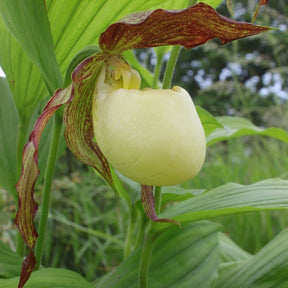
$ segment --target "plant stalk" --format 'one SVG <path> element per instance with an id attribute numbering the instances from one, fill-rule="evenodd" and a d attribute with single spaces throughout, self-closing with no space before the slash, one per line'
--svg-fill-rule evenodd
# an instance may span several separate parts
<path id="1" fill-rule="evenodd" d="M 50 199 L 51 189 L 54 172 L 56 163 L 57 153 L 58 148 L 61 134 L 62 124 L 62 110 L 56 112 L 54 123 L 54 127 L 52 139 L 46 168 L 42 200 L 40 218 L 38 230 L 39 236 L 35 249 L 35 255 L 37 262 L 36 269 L 40 269 L 39 268 L 43 254 L 43 250 L 46 232 L 48 218 Z"/>
<path id="2" fill-rule="evenodd" d="M 136 210 L 134 206 L 133 208 L 132 204 L 129 208 L 129 222 L 127 230 L 127 233 L 125 241 L 124 252 L 124 260 L 131 254 L 132 248 L 133 238 L 135 230 L 135 221 L 137 217 Z"/>
<path id="3" fill-rule="evenodd" d="M 154 71 L 152 87 L 153 89 L 157 89 L 158 87 L 158 82 L 162 66 L 164 54 L 162 53 L 158 53 L 157 57 L 157 61 Z"/>
<path id="4" fill-rule="evenodd" d="M 143 246 L 140 261 L 139 272 L 139 276 L 138 280 L 139 288 L 148 288 L 148 275 L 151 259 L 153 249 L 155 241 L 158 235 L 150 230 L 146 235 Z"/>
<path id="5" fill-rule="evenodd" d="M 175 68 L 176 63 L 178 58 L 181 47 L 182 46 L 176 45 L 178 46 L 173 46 L 167 65 L 164 76 L 162 89 L 169 89 L 171 85 L 173 75 Z"/>
<path id="6" fill-rule="evenodd" d="M 166 68 L 164 76 L 162 89 L 169 89 L 171 85 L 173 75 L 177 61 L 181 47 L 180 45 L 176 45 L 172 48 L 171 52 Z M 196 4 L 197 2 L 197 0 L 189 0 L 187 6 L 185 7 L 189 7 Z"/>

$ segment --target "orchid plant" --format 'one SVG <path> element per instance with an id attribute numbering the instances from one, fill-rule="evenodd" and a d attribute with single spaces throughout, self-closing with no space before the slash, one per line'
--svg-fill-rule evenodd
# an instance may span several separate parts
<path id="1" fill-rule="evenodd" d="M 222 1 L 215 1 L 213 9 L 213 1 L 201 1 L 181 10 L 169 10 L 159 9 L 133 13 L 108 26 L 99 37 L 99 46 L 90 46 L 76 55 L 68 67 L 66 80 L 62 83 L 60 70 L 41 66 L 41 51 L 37 60 L 33 54 L 41 43 L 26 43 L 21 30 L 21 21 L 13 21 L 22 8 L 33 11 L 33 1 L 11 3 L 3 0 L 0 5 L 3 21 L 39 69 L 49 91 L 53 94 L 35 124 L 28 142 L 24 147 L 21 176 L 16 186 L 18 192 L 19 204 L 15 222 L 29 250 L 22 267 L 18 287 L 30 287 L 45 270 L 38 270 L 41 263 L 48 214 L 51 185 L 63 121 L 65 128 L 64 136 L 68 147 L 78 160 L 94 168 L 114 191 L 126 200 L 131 210 L 141 209 L 152 222 L 145 228 L 142 248 L 132 249 L 131 226 L 128 227 L 125 255 L 130 256 L 120 267 L 96 283 L 96 287 L 137 287 L 151 287 L 167 287 L 183 274 L 171 278 L 151 273 L 161 259 L 166 263 L 162 268 L 163 273 L 171 273 L 165 254 L 160 248 L 164 240 L 176 245 L 182 238 L 191 237 L 191 248 L 204 252 L 183 272 L 197 266 L 200 270 L 198 281 L 195 277 L 179 280 L 179 287 L 187 287 L 187 283 L 202 283 L 200 287 L 231 287 L 229 278 L 236 279 L 240 277 L 235 269 L 220 268 L 219 251 L 215 252 L 219 227 L 211 222 L 191 222 L 215 216 L 258 209 L 283 208 L 283 198 L 287 209 L 287 191 L 273 205 L 268 201 L 272 194 L 271 184 L 282 192 L 287 181 L 259 183 L 246 190 L 237 186 L 198 195 L 177 198 L 177 192 L 173 196 L 173 201 L 180 203 L 162 211 L 161 186 L 177 185 L 196 176 L 204 163 L 207 144 L 220 141 L 225 127 L 206 111 L 196 106 L 188 92 L 177 86 L 169 88 L 180 45 L 188 49 L 204 44 L 209 40 L 217 38 L 224 44 L 234 40 L 265 32 L 271 28 L 232 20 L 221 15 L 214 9 Z M 141 71 L 134 70 L 125 52 L 133 49 L 157 47 L 173 45 L 162 88 L 148 87 L 142 83 Z M 46 125 L 55 112 L 54 132 L 46 172 L 39 228 L 35 228 L 34 221 L 38 208 L 34 198 L 34 187 L 39 174 L 38 159 L 40 139 Z M 134 204 L 123 184 L 123 175 L 140 184 L 142 207 Z M 63 273 L 63 287 L 95 287 L 77 275 L 73 283 Z M 10 281 L 0 279 L 1 287 L 12 287 L 15 283 L 15 277 Z M 281 130 L 275 137 L 288 142 L 287 132 Z M 44 4 L 37 3 L 40 12 L 47 17 L 42 21 L 48 21 Z M 264 204 L 255 201 L 256 197 L 264 189 L 264 195 Z M 128 275 L 135 262 L 140 268 Z M 223 202 L 228 196 L 232 192 L 231 200 L 227 205 Z M 153 260 L 152 251 L 158 245 L 157 255 Z M 267 2 L 259 1 L 256 11 Z M 249 262 L 240 272 L 253 264 Z M 209 264 L 201 264 L 207 257 Z M 253 287 L 237 285 L 232 287 Z M 212 241 L 201 240 L 207 237 Z"/>

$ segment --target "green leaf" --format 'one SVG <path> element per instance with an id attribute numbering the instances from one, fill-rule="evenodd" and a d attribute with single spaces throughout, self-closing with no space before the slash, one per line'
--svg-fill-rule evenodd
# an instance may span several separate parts
<path id="1" fill-rule="evenodd" d="M 174 205 L 158 216 L 160 217 L 167 218 L 173 218 L 181 223 L 220 216 L 251 211 L 262 210 L 273 210 L 288 209 L 288 180 L 276 179 L 269 179 L 250 185 L 242 185 L 233 183 L 229 183 L 201 194 L 200 195 Z M 158 229 L 163 228 L 159 224 Z"/>
<path id="2" fill-rule="evenodd" d="M 288 235 L 288 230 L 286 229 L 280 233 L 277 237 L 270 242 L 253 257 L 251 257 L 245 261 L 228 265 L 224 265 L 220 271 L 219 279 L 218 279 L 216 287 L 221 288 L 238 288 L 242 287 L 265 288 L 284 288 L 288 286 L 288 243 L 287 239 Z"/>
<path id="3" fill-rule="evenodd" d="M 61 87 L 62 81 L 56 58 L 50 27 L 45 5 L 45 2 L 41 1 L 28 0 L 24 1 L 17 0 L 19 1 L 0 0 L 0 9 L 3 20 L 6 25 L 15 38 L 17 39 L 27 55 L 30 59 L 38 68 L 45 82 L 47 87 L 51 95 L 54 91 L 54 90 Z"/>
<path id="4" fill-rule="evenodd" d="M 154 249 L 154 254 L 151 262 L 149 279 L 152 288 L 165 287 L 189 287 L 192 283 L 197 287 L 212 287 L 218 276 L 219 248 L 218 243 L 218 231 L 220 227 L 212 222 L 204 221 L 200 221 L 188 225 L 180 229 L 176 227 L 169 229 L 162 234 L 156 243 Z"/>
<path id="5" fill-rule="evenodd" d="M 213 7 L 213 8 L 217 8 L 223 1 L 224 0 L 198 0 L 197 3 L 202 2 L 207 4 Z"/>
<path id="6" fill-rule="evenodd" d="M 68 270 L 60 269 L 54 269 L 51 268 L 47 269 L 42 269 L 32 273 L 31 277 L 27 283 L 26 282 L 25 288 L 84 288 L 94 288 L 94 286 L 77 273 Z M 15 278 L 7 279 L 0 279 L 0 288 L 13 288 L 17 287 L 19 281 L 19 277 Z"/>
<path id="7" fill-rule="evenodd" d="M 88 45 L 97 44 L 100 35 L 111 23 L 115 22 L 129 14 L 134 12 L 154 9 L 158 8 L 169 9 L 178 9 L 185 8 L 187 0 L 180 0 L 176 1 L 172 0 L 165 1 L 161 0 L 129 0 L 115 1 L 99 0 L 95 1 L 47 0 L 46 5 L 55 47 L 58 62 L 61 70 L 61 74 L 64 75 L 67 68 L 72 59 L 77 53 Z"/>
<path id="8" fill-rule="evenodd" d="M 226 234 L 219 232 L 219 237 L 220 253 L 220 257 L 223 262 L 227 262 L 240 261 L 246 260 L 252 257 L 252 255 L 251 255 L 245 251 L 230 239 Z"/>
<path id="9" fill-rule="evenodd" d="M 149 273 L 149 287 L 153 288 L 166 287 L 175 287 L 179 288 L 190 287 L 191 283 L 197 287 L 212 287 L 216 280 L 217 276 L 219 258 L 218 243 L 218 232 L 219 226 L 211 222 L 205 221 L 200 221 L 184 225 L 181 229 L 177 227 L 171 227 L 161 234 L 156 241 L 153 251 Z M 138 270 L 140 255 L 139 249 L 116 269 L 102 278 L 96 281 L 96 288 L 123 288 L 138 288 Z"/>
<path id="10" fill-rule="evenodd" d="M 165 206 L 166 203 L 173 202 L 183 201 L 190 198 L 198 195 L 205 191 L 203 190 L 205 189 L 186 189 L 182 188 L 179 186 L 166 186 L 162 187 L 162 204 L 164 204 Z"/>
<path id="11" fill-rule="evenodd" d="M 206 138 L 215 130 L 218 128 L 223 128 L 223 125 L 214 117 L 206 110 L 198 106 L 197 107 L 197 112 L 200 118 L 202 124 L 205 131 Z"/>
<path id="12" fill-rule="evenodd" d="M 207 144 L 210 145 L 217 143 L 217 142 L 233 138 L 251 135 L 256 135 L 267 136 L 275 138 L 288 143 L 288 133 L 284 130 L 280 128 L 261 128 L 256 126 L 248 120 L 244 118 L 236 117 L 222 116 L 224 117 L 216 117 L 216 119 L 224 128 L 219 128 L 213 131 L 207 138 Z"/>
<path id="13" fill-rule="evenodd" d="M 11 250 L 10 248 L 0 241 L 0 279 L 3 278 L 7 279 L 10 278 L 14 277 L 19 276 L 21 272 L 21 268 L 23 260 L 20 256 Z"/>
<path id="14" fill-rule="evenodd" d="M 32 63 L 28 58 L 16 39 L 10 34 L 3 22 L 0 16 L 0 40 L 1 44 L 0 55 L 0 64 L 5 72 L 10 89 L 16 105 L 22 127 L 26 130 L 29 124 L 33 112 L 40 101 L 40 100 L 49 95 L 46 89 L 45 84 L 38 69 Z"/>
<path id="15" fill-rule="evenodd" d="M 0 77 L 0 143 L 0 185 L 4 187 L 7 191 L 11 191 L 12 195 L 16 197 L 17 193 L 15 188 L 15 184 L 17 183 L 17 142 L 17 130 L 19 121 L 19 117 L 9 88 L 6 79 Z"/>

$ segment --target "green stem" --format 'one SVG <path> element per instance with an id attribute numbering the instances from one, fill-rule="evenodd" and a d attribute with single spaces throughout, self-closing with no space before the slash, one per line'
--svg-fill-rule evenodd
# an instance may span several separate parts
<path id="1" fill-rule="evenodd" d="M 153 249 L 156 238 L 157 240 L 158 234 L 154 231 L 152 230 L 153 226 L 157 224 L 155 223 L 150 222 L 150 224 L 148 227 L 148 231 L 146 235 L 142 249 L 141 259 L 140 260 L 138 284 L 139 284 L 139 288 L 148 288 L 148 275 L 151 259 Z M 154 200 L 155 198 L 155 210 L 157 214 L 160 213 L 161 205 L 161 186 L 156 186 L 155 189 Z"/>
<path id="2" fill-rule="evenodd" d="M 150 264 L 153 249 L 155 241 L 156 240 L 158 235 L 150 230 L 147 234 L 143 245 L 141 257 L 140 261 L 139 274 L 138 285 L 139 283 L 139 288 L 148 288 L 148 275 Z"/>
<path id="3" fill-rule="evenodd" d="M 48 216 L 50 199 L 50 195 L 53 177 L 56 161 L 58 148 L 61 134 L 62 124 L 62 111 L 57 111 L 55 116 L 54 123 L 54 127 L 52 140 L 49 153 L 48 160 L 46 168 L 42 200 L 40 218 L 38 230 L 39 237 L 37 241 L 37 244 L 35 248 L 35 256 L 37 261 L 36 268 L 37 270 L 41 263 L 43 252 L 44 243 L 46 231 Z"/>
<path id="4" fill-rule="evenodd" d="M 177 46 L 173 46 L 167 65 L 164 76 L 162 89 L 169 89 L 171 85 L 172 79 L 177 61 L 181 47 L 180 45 L 175 45 Z M 187 7 L 189 7 L 197 3 L 197 0 L 192 0 L 188 1 Z"/>
<path id="5" fill-rule="evenodd" d="M 170 88 L 173 75 L 175 67 L 177 61 L 181 46 L 177 45 L 179 46 L 173 46 L 167 65 L 164 76 L 163 83 L 163 89 L 168 89 Z"/>
<path id="6" fill-rule="evenodd" d="M 17 229 L 16 240 L 16 253 L 22 257 L 24 256 L 25 252 L 25 243 L 22 237 L 22 236 L 18 230 Z"/>
<path id="7" fill-rule="evenodd" d="M 138 248 L 142 245 L 140 244 L 142 244 L 145 232 L 146 225 L 147 223 L 146 219 L 146 215 L 140 214 L 139 217 L 138 224 L 140 221 L 139 230 L 134 246 L 136 250 Z"/>
<path id="8" fill-rule="evenodd" d="M 162 65 L 164 54 L 162 53 L 158 53 L 157 57 L 157 61 L 154 71 L 152 87 L 153 89 L 157 89 L 158 88 L 158 84 L 159 76 L 161 71 Z"/>
<path id="9" fill-rule="evenodd" d="M 131 205 L 129 208 L 129 222 L 127 230 L 127 233 L 125 241 L 124 254 L 124 259 L 125 259 L 131 254 L 132 248 L 133 238 L 135 230 L 135 229 L 136 209 Z"/>

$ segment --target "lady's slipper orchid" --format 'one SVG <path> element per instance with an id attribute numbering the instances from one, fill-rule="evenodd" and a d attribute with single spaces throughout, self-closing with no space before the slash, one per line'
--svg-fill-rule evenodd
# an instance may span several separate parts
<path id="1" fill-rule="evenodd" d="M 132 70 L 127 64 L 121 62 L 114 60 L 120 68 L 114 68 L 121 70 L 121 66 L 127 66 L 124 72 L 127 79 L 123 83 L 123 88 L 116 89 L 105 83 L 106 69 L 105 65 L 98 78 L 92 111 L 95 137 L 98 145 L 108 161 L 113 167 L 126 176 L 142 184 L 160 186 L 179 184 L 195 176 L 203 165 L 206 149 L 205 133 L 190 95 L 183 89 L 179 87 L 163 90 L 147 88 L 139 91 L 140 85 L 139 76 L 134 76 L 137 72 Z"/>
<path id="2" fill-rule="evenodd" d="M 269 28 L 231 20 L 220 15 L 210 5 L 199 3 L 187 9 L 174 11 L 157 10 L 132 14 L 121 21 L 110 25 L 100 37 L 99 44 L 102 51 L 89 57 L 79 64 L 72 74 L 72 82 L 69 87 L 57 90 L 38 119 L 23 152 L 23 168 L 17 187 L 19 198 L 19 206 L 15 222 L 30 251 L 22 267 L 19 287 L 23 287 L 33 270 L 36 260 L 33 252 L 38 235 L 34 226 L 34 219 L 38 207 L 33 195 L 34 187 L 39 172 L 37 160 L 40 137 L 46 124 L 57 109 L 64 105 L 65 138 L 69 148 L 80 161 L 95 168 L 98 172 L 115 191 L 121 193 L 119 180 L 109 162 L 119 171 L 142 184 L 141 197 L 146 214 L 154 221 L 174 222 L 173 220 L 159 219 L 155 213 L 152 185 L 170 185 L 182 182 L 194 176 L 202 166 L 205 155 L 205 141 L 203 129 L 193 103 L 188 93 L 181 88 L 175 87 L 171 90 L 156 90 L 148 89 L 140 90 L 140 78 L 137 72 L 131 69 L 121 56 L 122 52 L 129 49 L 170 45 L 180 45 L 190 48 L 200 45 L 216 37 L 224 44 L 230 41 L 267 31 Z"/>

